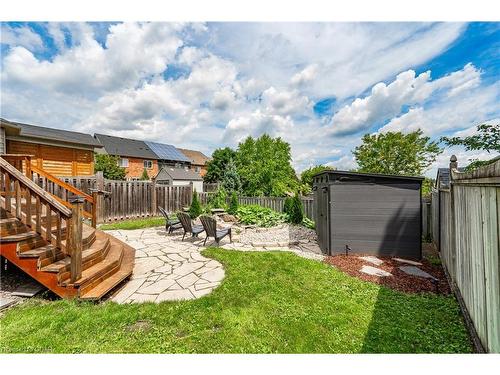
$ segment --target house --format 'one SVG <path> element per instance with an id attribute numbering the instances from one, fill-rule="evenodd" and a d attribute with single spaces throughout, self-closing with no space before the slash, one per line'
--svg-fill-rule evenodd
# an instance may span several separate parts
<path id="1" fill-rule="evenodd" d="M 435 185 L 436 189 L 449 189 L 449 185 L 450 179 L 449 172 L 450 174 L 449 168 L 438 168 Z M 457 169 L 461 172 L 463 172 L 465 168 L 460 167 Z"/>
<path id="2" fill-rule="evenodd" d="M 159 169 L 166 167 L 185 168 L 190 169 L 191 160 L 176 148 L 172 145 L 154 142 L 146 141 L 147 146 L 157 155 L 158 161 Z"/>
<path id="3" fill-rule="evenodd" d="M 191 160 L 191 169 L 197 173 L 199 173 L 202 177 L 206 174 L 207 170 L 207 162 L 211 159 L 202 153 L 202 152 L 194 150 L 180 148 L 179 150 L 187 157 Z"/>
<path id="4" fill-rule="evenodd" d="M 103 146 L 103 153 L 119 157 L 118 166 L 125 168 L 127 180 L 139 180 L 142 176 L 145 169 L 150 179 L 153 177 L 159 172 L 157 156 L 144 141 L 112 136 L 101 134 L 94 134 L 94 136 Z"/>
<path id="5" fill-rule="evenodd" d="M 158 184 L 173 186 L 183 186 L 193 184 L 193 188 L 198 192 L 203 192 L 203 180 L 201 176 L 197 173 L 192 170 L 181 168 L 163 167 L 160 171 L 155 177 L 157 185 Z"/>
<path id="6" fill-rule="evenodd" d="M 0 121 L 0 153 L 5 154 L 26 154 L 33 155 L 32 160 L 33 165 L 50 173 L 57 176 L 71 176 L 94 175 L 94 152 L 102 147 L 98 140 L 88 134 L 77 132 L 32 125 L 11 121 L 1 118 Z"/>

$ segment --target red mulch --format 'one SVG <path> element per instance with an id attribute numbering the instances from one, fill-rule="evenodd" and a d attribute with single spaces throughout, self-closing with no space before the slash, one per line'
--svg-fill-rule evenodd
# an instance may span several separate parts
<path id="1" fill-rule="evenodd" d="M 393 260 L 391 257 L 376 256 L 385 262 L 379 266 L 358 258 L 368 254 L 352 254 L 350 255 L 338 255 L 327 257 L 325 262 L 334 266 L 347 274 L 365 281 L 373 282 L 397 290 L 409 293 L 418 293 L 427 292 L 436 293 L 436 286 L 428 279 L 409 275 L 400 270 L 398 266 L 409 266 L 411 265 Z M 423 264 L 417 267 L 438 279 L 438 294 L 450 294 L 451 291 L 442 266 L 432 264 L 424 258 L 419 262 Z M 380 277 L 359 272 L 363 265 L 372 266 L 391 273 L 394 276 Z"/>

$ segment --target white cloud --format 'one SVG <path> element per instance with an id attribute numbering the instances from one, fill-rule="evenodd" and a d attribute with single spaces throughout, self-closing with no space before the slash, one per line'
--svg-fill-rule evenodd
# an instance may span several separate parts
<path id="1" fill-rule="evenodd" d="M 292 86 L 293 85 L 300 86 L 308 84 L 312 82 L 316 79 L 318 72 L 318 65 L 316 64 L 311 64 L 305 68 L 301 71 L 295 74 L 291 79 Z"/>
<path id="2" fill-rule="evenodd" d="M 0 27 L 0 42 L 7 45 L 12 46 L 21 46 L 29 50 L 34 51 L 39 49 L 43 47 L 43 42 L 39 35 L 30 28 L 25 26 L 13 28 L 7 26 L 3 24 Z"/>
<path id="3" fill-rule="evenodd" d="M 307 115 L 312 106 L 307 97 L 301 95 L 298 90 L 284 91 L 279 91 L 272 86 L 264 91 L 262 95 L 263 103 L 267 108 L 268 112 L 275 113 L 282 115 L 289 115 L 298 114 Z"/>

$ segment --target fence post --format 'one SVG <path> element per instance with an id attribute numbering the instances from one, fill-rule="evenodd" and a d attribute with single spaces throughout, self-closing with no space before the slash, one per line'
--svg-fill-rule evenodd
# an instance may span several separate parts
<path id="1" fill-rule="evenodd" d="M 456 155 L 452 155 L 450 159 L 449 170 L 449 183 L 450 205 L 450 210 L 451 234 L 449 241 L 450 242 L 449 249 L 453 249 L 452 252 L 452 256 L 453 270 L 457 269 L 456 268 L 456 251 L 455 247 L 456 241 L 455 212 L 454 208 L 455 204 L 455 194 L 453 178 L 453 170 L 458 168 L 458 164 Z"/>
<path id="2" fill-rule="evenodd" d="M 83 210 L 84 198 L 80 196 L 72 196 L 69 201 L 72 206 L 72 213 L 71 224 L 69 228 L 69 234 L 68 238 L 70 243 L 69 247 L 71 260 L 70 267 L 70 279 L 72 283 L 81 278 L 82 270 L 82 228 Z"/>
<path id="3" fill-rule="evenodd" d="M 151 197 L 152 205 L 151 212 L 151 216 L 156 216 L 157 212 L 157 198 L 156 183 L 156 179 L 154 176 L 151 180 L 152 192 Z"/>

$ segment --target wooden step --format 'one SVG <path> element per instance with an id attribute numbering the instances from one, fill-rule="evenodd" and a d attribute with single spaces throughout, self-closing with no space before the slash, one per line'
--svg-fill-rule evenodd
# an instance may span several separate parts
<path id="1" fill-rule="evenodd" d="M 71 285 L 76 288 L 80 288 L 86 285 L 89 285 L 95 281 L 100 281 L 106 276 L 110 274 L 118 269 L 123 255 L 123 245 L 113 243 L 110 249 L 106 258 L 100 262 L 90 267 L 82 272 L 81 278 L 77 280 L 73 283 L 68 279 L 62 281 L 60 285 L 67 286 Z"/>
<path id="2" fill-rule="evenodd" d="M 33 248 L 19 253 L 18 256 L 21 258 L 31 258 L 46 257 L 51 255 L 55 253 L 56 249 L 53 245 L 47 244 L 49 245 L 45 245 L 38 247 Z"/>
<path id="3" fill-rule="evenodd" d="M 85 265 L 93 260 L 101 261 L 107 254 L 108 250 L 110 246 L 110 242 L 109 238 L 102 240 L 96 240 L 91 247 L 87 249 L 82 251 L 82 269 L 86 269 Z M 48 272 L 60 273 L 70 270 L 71 258 L 67 257 L 42 268 L 41 271 Z"/>
<path id="4" fill-rule="evenodd" d="M 27 231 L 29 232 L 20 233 L 7 236 L 3 236 L 0 238 L 0 242 L 5 243 L 14 242 L 25 241 L 23 240 L 33 239 L 39 236 L 38 232 L 32 231 Z"/>
<path id="5" fill-rule="evenodd" d="M 2 237 L 20 233 L 26 232 L 27 230 L 25 225 L 20 221 L 16 218 L 2 218 L 4 219 L 0 219 L 0 236 L 3 236 Z"/>
<path id="6" fill-rule="evenodd" d="M 123 255 L 119 270 L 114 273 L 110 276 L 96 285 L 91 287 L 88 286 L 80 290 L 80 298 L 86 300 L 96 300 L 100 299 L 121 283 L 123 281 L 132 275 L 135 259 L 135 249 L 123 243 Z M 114 241 L 122 243 L 121 242 L 117 240 Z"/>

